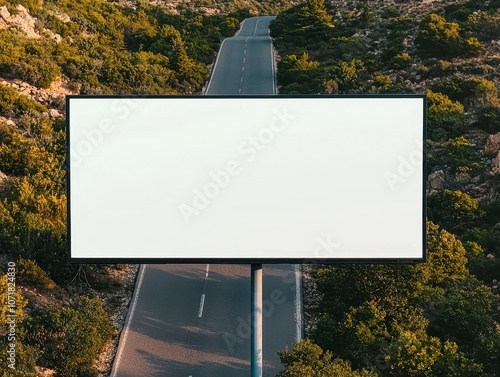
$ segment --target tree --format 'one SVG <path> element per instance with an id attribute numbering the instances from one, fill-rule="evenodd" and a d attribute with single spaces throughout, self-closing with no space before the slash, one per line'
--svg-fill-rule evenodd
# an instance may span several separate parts
<path id="1" fill-rule="evenodd" d="M 483 212 L 479 207 L 479 201 L 471 197 L 467 194 L 459 190 L 453 191 L 446 189 L 431 193 L 428 197 L 428 216 L 430 220 L 440 225 L 449 231 L 462 233 L 461 232 L 472 227 L 478 223 L 479 219 L 483 216 Z"/>
<path id="2" fill-rule="evenodd" d="M 500 303 L 499 298 L 492 293 L 490 288 L 482 284 L 473 276 L 468 276 L 465 280 L 454 280 L 447 288 L 444 296 L 432 304 L 433 310 L 428 313 L 430 320 L 429 332 L 436 336 L 456 342 L 460 346 L 467 350 L 469 354 L 475 354 L 475 347 L 480 343 L 480 336 L 497 334 L 496 321 L 500 317 L 496 313 L 496 308 Z"/>
<path id="3" fill-rule="evenodd" d="M 376 374 L 365 370 L 353 371 L 349 363 L 340 359 L 333 359 L 332 353 L 328 351 L 323 351 L 320 347 L 309 340 L 305 339 L 293 345 L 291 351 L 285 350 L 278 353 L 284 369 L 278 373 L 277 377 L 376 377 Z"/>

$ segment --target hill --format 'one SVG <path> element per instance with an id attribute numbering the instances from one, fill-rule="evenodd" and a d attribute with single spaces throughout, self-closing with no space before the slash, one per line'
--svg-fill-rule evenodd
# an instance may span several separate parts
<path id="1" fill-rule="evenodd" d="M 427 214 L 428 218 L 427 263 L 419 265 L 308 266 L 305 302 L 308 340 L 281 354 L 285 369 L 279 376 L 324 375 L 364 376 L 498 376 L 500 347 L 500 302 L 499 298 L 500 256 L 500 103 L 498 95 L 500 84 L 500 2 L 471 0 L 413 1 L 336 1 L 308 0 L 281 13 L 270 26 L 279 58 L 277 75 L 280 93 L 297 94 L 392 93 L 427 94 Z"/>

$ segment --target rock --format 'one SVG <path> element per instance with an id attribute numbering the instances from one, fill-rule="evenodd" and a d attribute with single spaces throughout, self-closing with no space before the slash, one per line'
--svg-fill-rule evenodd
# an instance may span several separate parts
<path id="1" fill-rule="evenodd" d="M 18 27 L 21 31 L 25 33 L 28 38 L 40 38 L 39 34 L 35 30 L 35 26 L 36 18 L 32 17 L 24 6 L 19 5 L 15 8 L 19 11 L 15 16 L 11 17 L 12 22 L 14 26 Z"/>
<path id="2" fill-rule="evenodd" d="M 70 22 L 71 21 L 70 17 L 66 14 L 65 13 L 61 13 L 57 12 L 56 14 L 55 12 L 55 17 L 56 17 L 64 23 Z"/>
<path id="3" fill-rule="evenodd" d="M 495 156 L 500 149 L 500 132 L 493 135 L 489 135 L 485 145 L 484 150 L 485 154 L 491 156 Z"/>
<path id="4" fill-rule="evenodd" d="M 439 170 L 429 174 L 427 181 L 431 189 L 443 189 L 443 185 L 445 181 L 445 174 L 443 170 Z"/>
<path id="5" fill-rule="evenodd" d="M 48 113 L 50 118 L 54 118 L 53 119 L 57 118 L 62 117 L 62 114 L 56 109 L 49 109 Z"/>
<path id="6" fill-rule="evenodd" d="M 52 40 L 53 40 L 57 43 L 61 42 L 62 38 L 59 34 L 54 34 L 52 38 Z"/>
<path id="7" fill-rule="evenodd" d="M 494 159 L 492 159 L 492 165 L 493 163 L 492 171 L 495 173 L 500 173 L 500 151 L 499 151 Z"/>
<path id="8" fill-rule="evenodd" d="M 0 184 L 6 179 L 8 178 L 6 174 L 4 174 L 1 170 L 0 173 Z"/>
<path id="9" fill-rule="evenodd" d="M 40 36 L 35 30 L 35 23 L 37 19 L 31 16 L 26 8 L 22 5 L 17 5 L 16 10 L 18 11 L 15 15 L 11 15 L 6 6 L 0 7 L 0 29 L 5 29 L 13 27 L 18 29 L 22 32 L 29 38 L 39 38 Z"/>
<path id="10" fill-rule="evenodd" d="M 494 255 L 493 254 L 489 254 L 485 257 L 487 257 L 487 259 L 491 260 L 495 259 Z"/>
<path id="11" fill-rule="evenodd" d="M 11 119 L 0 116 L 0 122 L 2 122 L 7 125 L 13 127 L 16 125 L 14 121 Z"/>
<path id="12" fill-rule="evenodd" d="M 0 19 L 3 19 L 6 23 L 11 17 L 10 12 L 8 10 L 6 6 L 2 6 L 1 8 L 0 6 Z"/>

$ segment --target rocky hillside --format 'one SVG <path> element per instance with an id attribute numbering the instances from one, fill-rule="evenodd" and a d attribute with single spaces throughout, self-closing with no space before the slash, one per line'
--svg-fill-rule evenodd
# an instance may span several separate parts
<path id="1" fill-rule="evenodd" d="M 271 25 L 271 33 L 280 58 L 277 63 L 279 92 L 294 94 L 390 93 L 427 94 L 427 263 L 420 265 L 313 266 L 307 271 L 309 276 L 305 301 L 308 335 L 310 339 L 281 354 L 284 370 L 279 376 L 313 375 L 372 376 L 498 376 L 500 347 L 500 75 L 500 0 L 438 0 L 408 1 L 398 0 L 342 1 L 305 0 L 302 4 L 281 13 Z"/>
<path id="2" fill-rule="evenodd" d="M 0 343 L 0 375 L 18 377 L 37 376 L 108 376 L 120 328 L 123 324 L 134 282 L 137 265 L 69 265 L 66 261 L 65 121 L 65 94 L 184 94 L 201 93 L 222 38 L 235 34 L 243 18 L 249 14 L 277 8 L 265 2 L 136 2 L 93 0 L 0 0 L 0 321 L 6 324 L 13 312 L 16 316 L 15 327 L 1 327 L 0 335 L 9 341 Z"/>

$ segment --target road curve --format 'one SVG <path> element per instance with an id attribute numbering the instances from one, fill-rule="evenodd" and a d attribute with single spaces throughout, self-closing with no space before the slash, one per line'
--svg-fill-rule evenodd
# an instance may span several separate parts
<path id="1" fill-rule="evenodd" d="M 142 265 L 128 316 L 120 340 L 112 371 L 110 377 L 134 377 L 138 376 L 161 377 L 250 377 L 250 265 L 198 265 Z M 275 94 L 273 54 L 268 26 L 273 17 L 255 17 L 244 20 L 239 32 L 233 37 L 225 40 L 222 44 L 205 94 Z M 296 320 L 300 304 L 297 273 L 292 265 L 263 265 L 263 346 L 264 358 L 263 377 L 272 377 L 282 368 L 276 353 L 298 339 L 301 329 Z"/>
<path id="2" fill-rule="evenodd" d="M 269 24 L 274 17 L 269 15 L 268 17 L 255 17 L 244 20 L 240 30 L 234 37 L 228 38 L 223 41 L 213 69 L 212 75 L 206 90 L 204 94 L 276 94 L 274 75 L 274 62 L 272 46 L 272 41 L 269 35 Z"/>

